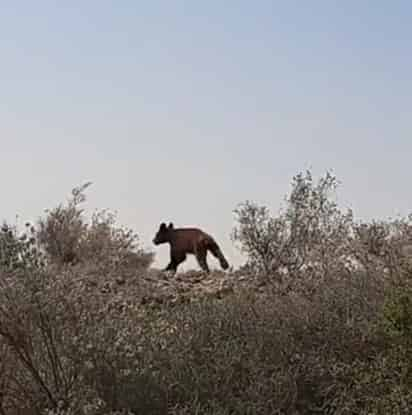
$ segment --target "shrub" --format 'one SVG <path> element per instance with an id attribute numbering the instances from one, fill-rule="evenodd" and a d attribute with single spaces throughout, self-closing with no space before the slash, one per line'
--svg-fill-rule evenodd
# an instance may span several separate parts
<path id="1" fill-rule="evenodd" d="M 46 253 L 50 262 L 59 265 L 80 263 L 85 264 L 102 266 L 123 267 L 128 266 L 134 269 L 147 269 L 153 261 L 153 253 L 144 251 L 140 248 L 138 235 L 130 229 L 116 226 L 116 217 L 112 212 L 105 210 L 97 211 L 92 215 L 91 222 L 87 223 L 83 210 L 80 206 L 86 199 L 85 191 L 91 184 L 87 183 L 82 186 L 72 189 L 72 196 L 66 205 L 61 204 L 48 212 L 46 217 L 39 220 L 39 228 L 36 235 L 40 245 Z"/>
<path id="2" fill-rule="evenodd" d="M 284 268 L 289 273 L 296 273 L 303 269 L 317 267 L 325 274 L 332 273 L 347 262 L 349 243 L 353 224 L 352 211 L 342 212 L 330 198 L 330 193 L 335 190 L 337 183 L 336 178 L 328 173 L 315 184 L 309 170 L 306 175 L 298 174 L 293 178 L 291 195 L 287 198 L 286 210 L 276 217 L 272 217 L 267 208 L 248 201 L 239 205 L 235 212 L 237 224 L 232 233 L 233 240 L 240 246 L 241 251 L 247 255 L 249 262 L 258 272 L 277 274 Z"/>
<path id="3" fill-rule="evenodd" d="M 298 174 L 293 178 L 291 194 L 287 197 L 285 210 L 275 217 L 270 214 L 268 208 L 249 201 L 240 204 L 235 211 L 236 224 L 231 235 L 234 241 L 247 258 L 247 267 L 256 273 L 274 277 L 270 280 L 287 289 L 295 289 L 309 280 L 309 285 L 347 273 L 351 274 L 364 270 L 368 275 L 381 274 L 400 281 L 406 278 L 412 271 L 412 255 L 408 254 L 412 239 L 412 217 L 388 221 L 356 222 L 351 211 L 342 211 L 331 197 L 337 186 L 337 179 L 329 173 L 319 179 L 318 183 L 314 183 L 311 173 L 306 171 L 306 175 Z"/>
<path id="4" fill-rule="evenodd" d="M 148 331 L 143 329 L 150 324 L 144 314 L 139 311 L 139 301 L 146 293 L 138 278 L 127 278 L 119 285 L 112 276 L 90 273 L 88 267 L 73 267 L 57 268 L 51 266 L 38 272 L 22 270 L 0 274 L 0 365 L 3 369 L 0 378 L 3 391 L 0 397 L 0 407 L 7 413 L 18 413 L 23 410 L 30 414 L 42 414 L 47 410 L 64 410 L 69 414 L 83 413 L 86 406 L 90 414 L 109 413 L 114 410 L 164 407 L 163 401 L 157 397 L 162 389 L 158 384 L 151 383 L 151 372 L 147 373 L 145 362 L 141 357 L 142 344 L 149 345 L 145 349 L 149 354 L 150 339 L 146 338 Z"/>
<path id="5" fill-rule="evenodd" d="M 121 409 L 132 403 L 125 390 L 139 381 L 144 385 L 148 384 L 148 375 L 139 375 L 139 363 L 134 352 L 141 340 L 138 319 L 131 317 L 140 298 L 146 294 L 144 286 L 138 278 L 151 262 L 154 255 L 139 248 L 137 235 L 130 230 L 116 226 L 114 215 L 106 211 L 99 211 L 93 214 L 90 224 L 86 222 L 84 213 L 79 205 L 85 200 L 84 191 L 87 186 L 74 189 L 67 205 L 61 205 L 49 211 L 47 217 L 39 220 L 39 229 L 29 227 L 30 236 L 17 237 L 17 231 L 4 226 L 0 238 L 2 264 L 0 270 L 0 383 L 0 413 L 25 413 L 44 414 L 46 410 L 80 414 L 87 406 L 89 413 Z M 111 387 L 107 390 L 107 380 L 111 381 Z"/>
<path id="6" fill-rule="evenodd" d="M 387 332 L 391 337 L 400 339 L 404 345 L 412 346 L 412 287 L 407 285 L 394 288 L 388 293 L 383 311 L 384 321 Z"/>
<path id="7" fill-rule="evenodd" d="M 44 259 L 38 248 L 35 236 L 35 230 L 28 222 L 26 225 L 26 232 L 22 232 L 20 236 L 16 227 L 11 226 L 5 222 L 4 222 L 0 230 L 0 270 L 9 271 L 20 269 L 36 268 L 44 265 Z"/>
<path id="8" fill-rule="evenodd" d="M 329 198 L 337 180 L 328 174 L 316 185 L 309 174 L 296 176 L 286 211 L 273 218 L 267 209 L 248 202 L 239 208 L 235 239 L 248 256 L 248 266 L 232 274 L 216 273 L 205 279 L 200 275 L 183 275 L 170 281 L 161 273 L 148 269 L 153 255 L 140 249 L 136 235 L 128 229 L 117 226 L 114 215 L 106 211 L 97 211 L 88 222 L 80 206 L 85 199 L 83 187 L 74 190 L 68 203 L 50 211 L 40 222 L 38 231 L 28 229 L 28 237 L 20 239 L 17 231 L 5 227 L 0 239 L 3 255 L 0 270 L 0 414 L 96 415 L 125 413 L 140 414 L 299 414 L 407 414 L 412 404 L 411 323 L 411 264 L 404 248 L 412 235 L 410 218 L 367 223 L 355 223 L 350 212 L 343 213 Z M 189 280 L 209 293 L 212 279 L 230 283 L 231 290 L 219 290 L 219 296 L 187 294 Z M 171 285 L 178 292 L 184 292 L 187 302 L 167 301 L 153 305 L 147 298 L 167 295 Z M 258 284 L 262 275 L 271 277 L 277 284 Z"/>

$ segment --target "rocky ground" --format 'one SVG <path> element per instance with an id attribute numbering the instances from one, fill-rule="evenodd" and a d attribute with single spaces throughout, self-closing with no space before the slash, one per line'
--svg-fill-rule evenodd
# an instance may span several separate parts
<path id="1" fill-rule="evenodd" d="M 156 303 L 160 304 L 165 303 L 174 303 L 187 302 L 207 296 L 211 296 L 217 298 L 221 298 L 242 289 L 254 290 L 257 291 L 264 290 L 264 284 L 255 277 L 244 272 L 237 271 L 231 272 L 214 271 L 208 274 L 204 272 L 195 270 L 177 273 L 174 275 L 167 272 L 156 270 L 150 270 L 147 274 L 143 276 L 143 280 L 147 293 L 142 299 L 142 303 Z"/>

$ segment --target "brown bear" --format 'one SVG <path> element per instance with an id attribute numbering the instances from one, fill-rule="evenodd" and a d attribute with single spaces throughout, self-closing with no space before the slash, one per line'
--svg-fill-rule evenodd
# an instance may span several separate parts
<path id="1" fill-rule="evenodd" d="M 167 227 L 165 223 L 161 223 L 160 227 L 153 240 L 154 245 L 165 243 L 170 243 L 170 262 L 164 270 L 176 272 L 178 265 L 185 261 L 187 253 L 195 255 L 200 266 L 203 270 L 209 273 L 209 269 L 206 258 L 209 250 L 219 261 L 222 269 L 226 270 L 229 266 L 220 248 L 212 236 L 197 228 L 175 228 L 171 222 Z"/>

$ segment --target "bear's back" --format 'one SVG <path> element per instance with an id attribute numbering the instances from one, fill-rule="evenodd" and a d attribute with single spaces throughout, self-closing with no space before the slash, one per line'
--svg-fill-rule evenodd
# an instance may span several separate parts
<path id="1" fill-rule="evenodd" d="M 194 254 L 201 246 L 211 239 L 210 235 L 198 228 L 176 228 L 174 231 L 174 235 L 172 244 L 174 249 L 180 252 L 190 253 Z"/>

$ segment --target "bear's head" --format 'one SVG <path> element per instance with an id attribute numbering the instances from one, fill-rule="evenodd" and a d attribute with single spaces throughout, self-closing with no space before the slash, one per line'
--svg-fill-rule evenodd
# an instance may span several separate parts
<path id="1" fill-rule="evenodd" d="M 173 223 L 169 223 L 167 227 L 165 223 L 161 223 L 159 229 L 156 234 L 152 242 L 156 245 L 169 242 L 170 241 L 172 232 L 174 228 Z"/>

